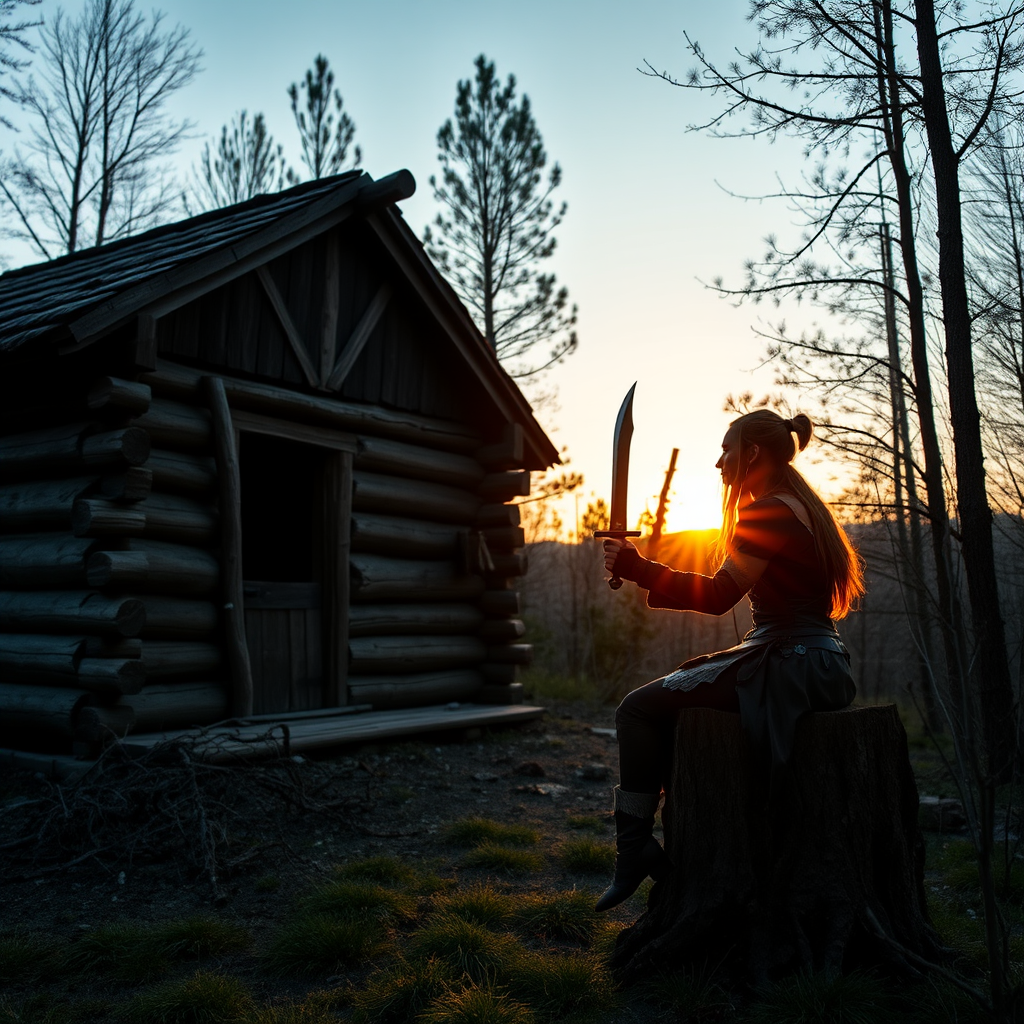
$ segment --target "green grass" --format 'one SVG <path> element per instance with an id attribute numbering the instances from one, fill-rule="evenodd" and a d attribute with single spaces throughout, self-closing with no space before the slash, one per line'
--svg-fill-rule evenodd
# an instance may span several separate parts
<path id="1" fill-rule="evenodd" d="M 541 836 L 536 830 L 526 826 L 502 824 L 486 818 L 470 817 L 453 823 L 445 830 L 444 838 L 455 845 L 470 847 L 486 843 L 500 844 L 507 846 L 526 847 L 538 845 Z"/>
<path id="2" fill-rule="evenodd" d="M 465 988 L 448 990 L 434 1000 L 416 1019 L 424 1024 L 534 1024 L 535 1016 L 530 1008 L 512 999 L 505 993 L 488 986 L 482 987 L 474 985 Z"/>
<path id="3" fill-rule="evenodd" d="M 465 866 L 509 874 L 525 874 L 542 870 L 544 866 L 544 859 L 542 855 L 533 851 L 521 849 L 514 849 L 491 842 L 483 842 L 468 853 L 463 861 Z"/>
<path id="4" fill-rule="evenodd" d="M 267 972 L 279 976 L 329 976 L 362 964 L 381 949 L 384 939 L 384 931 L 380 918 L 353 920 L 325 914 L 298 914 L 284 924 L 261 955 L 261 960 Z"/>
<path id="5" fill-rule="evenodd" d="M 972 843 L 966 840 L 949 840 L 942 843 L 930 866 L 941 873 L 944 883 L 959 892 L 973 895 L 979 893 L 980 879 L 976 852 Z M 998 844 L 993 853 L 993 873 L 997 896 L 1019 906 L 1024 903 L 1024 860 L 1013 856 L 1014 849 L 1011 845 L 1009 853 L 1009 872 L 1006 871 L 1007 852 L 1004 844 Z"/>
<path id="6" fill-rule="evenodd" d="M 333 869 L 338 877 L 365 882 L 370 882 L 402 889 L 421 895 L 429 895 L 443 889 L 447 883 L 433 871 L 421 865 L 414 867 L 394 857 L 381 855 L 352 861 L 338 865 Z"/>
<path id="7" fill-rule="evenodd" d="M 591 894 L 574 890 L 520 897 L 517 920 L 526 931 L 547 938 L 557 938 L 588 942 L 593 938 L 601 923 L 601 916 L 594 910 L 595 898 Z"/>
<path id="8" fill-rule="evenodd" d="M 418 1015 L 434 1000 L 450 989 L 452 982 L 451 970 L 448 965 L 433 957 L 425 956 L 408 962 L 401 959 L 372 975 L 365 987 L 351 996 L 352 1024 L 406 1024 L 417 1019 Z"/>
<path id="9" fill-rule="evenodd" d="M 338 876 L 359 881 L 403 887 L 414 886 L 418 881 L 419 873 L 415 868 L 394 857 L 380 856 L 360 859 L 337 865 L 334 870 Z"/>
<path id="10" fill-rule="evenodd" d="M 293 1002 L 262 1007 L 251 1012 L 245 1019 L 244 1024 L 337 1024 L 339 1018 L 337 1012 L 347 1001 L 347 993 L 343 990 L 324 990 L 311 992 L 299 1002 Z"/>
<path id="11" fill-rule="evenodd" d="M 477 883 L 453 894 L 440 897 L 434 902 L 439 913 L 485 927 L 492 927 L 505 923 L 512 917 L 518 900 L 495 889 L 491 884 Z"/>
<path id="12" fill-rule="evenodd" d="M 529 951 L 509 963 L 507 970 L 508 980 L 507 989 L 512 997 L 527 1004 L 539 1015 L 549 1018 L 560 1018 L 566 1015 L 601 1009 L 607 1010 L 614 1002 L 614 987 L 610 976 L 601 958 L 591 953 L 554 954 Z"/>
<path id="13" fill-rule="evenodd" d="M 524 955 L 523 947 L 512 935 L 494 933 L 482 925 L 451 916 L 439 915 L 412 936 L 409 947 L 411 957 L 422 963 L 434 960 L 443 972 L 454 979 L 466 978 L 477 984 L 484 984 L 500 978 L 509 965 Z"/>
<path id="14" fill-rule="evenodd" d="M 118 1010 L 117 1017 L 128 1024 L 240 1024 L 249 1020 L 253 1007 L 252 1000 L 246 987 L 236 978 L 215 974 L 198 972 L 190 978 L 166 983 L 132 998 Z"/>
<path id="15" fill-rule="evenodd" d="M 567 870 L 586 873 L 605 874 L 610 875 L 614 869 L 615 859 L 615 849 L 610 843 L 598 841 L 589 836 L 563 841 L 558 850 L 558 859 Z"/>
<path id="16" fill-rule="evenodd" d="M 596 693 L 593 684 L 583 678 L 564 676 L 537 669 L 531 669 L 524 673 L 522 680 L 525 692 L 533 699 L 541 699 L 563 701 L 581 701 L 597 704 L 601 703 L 602 694 Z"/>
<path id="17" fill-rule="evenodd" d="M 596 816 L 581 816 L 569 815 L 566 819 L 566 824 L 567 828 L 578 831 L 585 831 L 603 835 L 606 831 L 607 827 L 607 822 Z"/>
<path id="18" fill-rule="evenodd" d="M 220 956 L 245 948 L 252 941 L 247 931 L 239 926 L 210 916 L 202 915 L 153 924 L 125 921 L 109 923 L 84 934 L 65 951 L 62 966 L 66 972 L 74 974 L 95 973 L 110 979 L 127 983 L 145 983 L 166 972 L 172 963 Z"/>
<path id="19" fill-rule="evenodd" d="M 17 984 L 31 984 L 50 973 L 57 958 L 57 946 L 49 939 L 34 933 L 15 930 L 0 936 L 0 985 Z"/>
<path id="20" fill-rule="evenodd" d="M 73 974 L 94 973 L 109 979 L 127 983 L 144 983 L 158 977 L 168 969 L 171 957 L 167 949 L 153 940 L 153 929 L 134 921 L 119 921 L 103 925 L 82 935 L 65 953 L 64 969 Z"/>
<path id="21" fill-rule="evenodd" d="M 170 959 L 179 960 L 220 956 L 246 948 L 252 940 L 247 930 L 233 923 L 209 916 L 201 915 L 178 920 L 174 920 L 157 925 L 153 929 L 149 940 L 158 946 Z"/>
<path id="22" fill-rule="evenodd" d="M 0 1020 L 6 1024 L 92 1024 L 105 1017 L 110 1009 L 110 1004 L 104 1000 L 71 998 L 50 993 L 36 993 L 22 1000 L 12 1000 L 0 995 Z"/>
<path id="23" fill-rule="evenodd" d="M 646 991 L 654 1004 L 673 1010 L 678 1018 L 686 1021 L 718 1020 L 734 1009 L 731 999 L 715 979 L 713 971 L 704 966 L 683 968 L 654 978 L 647 986 Z"/>
<path id="24" fill-rule="evenodd" d="M 748 1009 L 745 1015 L 746 1024 L 858 1024 L 898 1024 L 903 1018 L 894 1005 L 892 989 L 873 975 L 857 972 L 846 975 L 798 975 L 775 984 Z"/>
<path id="25" fill-rule="evenodd" d="M 300 909 L 305 914 L 328 916 L 357 922 L 376 921 L 387 923 L 415 921 L 418 903 L 414 897 L 376 885 L 357 881 L 341 880 L 323 884 L 315 888 L 301 900 Z"/>

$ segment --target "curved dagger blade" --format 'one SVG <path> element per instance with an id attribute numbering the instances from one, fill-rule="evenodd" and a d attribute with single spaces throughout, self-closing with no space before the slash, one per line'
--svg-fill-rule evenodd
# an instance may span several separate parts
<path id="1" fill-rule="evenodd" d="M 627 498 L 630 446 L 633 431 L 632 408 L 636 381 L 626 395 L 619 410 L 615 425 L 613 447 L 612 485 L 610 516 L 610 530 L 615 531 L 627 531 Z"/>

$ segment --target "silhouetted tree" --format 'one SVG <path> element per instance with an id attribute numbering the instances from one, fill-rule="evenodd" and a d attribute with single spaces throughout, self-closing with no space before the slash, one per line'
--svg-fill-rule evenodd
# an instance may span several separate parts
<path id="1" fill-rule="evenodd" d="M 18 49 L 24 53 L 31 53 L 34 49 L 25 37 L 28 30 L 39 25 L 40 21 L 11 21 L 18 8 L 38 5 L 42 0 L 0 0 L 0 76 L 26 68 L 29 61 L 14 55 Z M 17 99 L 17 94 L 0 79 L 0 97 L 13 101 Z M 11 129 L 11 123 L 4 115 L 0 113 L 0 125 Z"/>
<path id="2" fill-rule="evenodd" d="M 319 54 L 315 59 L 313 68 L 307 70 L 304 81 L 300 84 L 293 83 L 288 90 L 293 114 L 300 137 L 303 161 L 312 180 L 340 173 L 345 169 L 355 133 L 355 125 L 348 113 L 344 111 L 342 95 L 334 85 L 335 79 L 325 56 Z M 362 159 L 361 148 L 357 145 L 352 148 L 351 168 L 358 167 Z"/>
<path id="3" fill-rule="evenodd" d="M 165 110 L 172 95 L 195 78 L 202 53 L 192 45 L 188 30 L 180 26 L 164 32 L 163 15 L 156 11 L 148 19 L 135 12 L 133 0 L 90 0 L 78 18 L 71 19 L 61 9 L 41 32 L 41 79 L 19 84 L 18 97 L 31 122 L 29 140 L 4 169 L 0 185 L 8 210 L 8 233 L 26 239 L 44 258 L 122 237 L 152 223 L 170 206 L 174 196 L 165 179 L 165 162 L 191 128 L 190 122 L 174 120 Z"/>
<path id="4" fill-rule="evenodd" d="M 492 64 L 481 54 L 476 60 L 476 78 L 458 82 L 454 120 L 447 120 L 436 136 L 443 175 L 429 179 L 442 209 L 424 237 L 429 254 L 437 261 L 475 317 L 488 342 L 514 378 L 532 377 L 561 360 L 576 348 L 576 306 L 569 305 L 567 288 L 557 286 L 555 274 L 544 274 L 539 267 L 555 252 L 555 231 L 568 209 L 564 202 L 556 210 L 551 195 L 561 182 L 561 170 L 557 162 L 544 179 L 547 155 L 527 97 L 516 98 L 516 79 L 511 75 L 503 87 Z"/>
<path id="5" fill-rule="evenodd" d="M 284 159 L 282 147 L 276 144 L 267 130 L 263 113 L 258 113 L 250 120 L 247 111 L 241 110 L 233 119 L 230 125 L 223 126 L 217 149 L 213 151 L 209 142 L 205 144 L 198 166 L 194 171 L 191 193 L 182 197 L 189 214 L 204 209 L 214 209 L 245 201 L 259 195 L 281 190 L 290 176 Z"/>

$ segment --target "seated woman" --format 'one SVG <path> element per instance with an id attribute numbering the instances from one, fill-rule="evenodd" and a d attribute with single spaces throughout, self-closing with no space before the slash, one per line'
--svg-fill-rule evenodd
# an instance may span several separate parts
<path id="1" fill-rule="evenodd" d="M 773 778 L 785 766 L 791 751 L 796 721 L 806 711 L 838 710 L 850 704 L 855 694 L 847 653 L 833 622 L 845 616 L 863 590 L 861 562 L 830 510 L 790 462 L 812 437 L 812 423 L 801 413 L 789 420 L 763 408 L 736 419 L 727 430 L 718 464 L 723 480 L 723 524 L 715 549 L 715 576 L 679 572 L 643 558 L 629 541 L 604 540 L 605 566 L 615 575 L 648 590 L 648 606 L 722 614 L 748 594 L 754 625 L 737 647 L 690 660 L 674 672 L 627 694 L 616 712 L 621 781 L 614 791 L 617 851 L 614 880 L 597 904 L 597 910 L 610 909 L 633 894 L 645 877 L 662 878 L 671 864 L 651 832 L 660 795 L 668 780 L 675 725 L 682 708 L 704 707 L 739 713 L 744 733 L 770 761 Z"/>

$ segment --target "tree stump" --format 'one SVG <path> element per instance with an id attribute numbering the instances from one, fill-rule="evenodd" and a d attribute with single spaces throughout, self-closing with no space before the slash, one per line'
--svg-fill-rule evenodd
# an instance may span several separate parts
<path id="1" fill-rule="evenodd" d="M 894 704 L 804 715 L 798 725 L 790 768 L 768 808 L 767 766 L 747 751 L 737 715 L 708 709 L 684 710 L 678 723 L 673 771 L 663 813 L 666 849 L 675 869 L 652 888 L 646 913 L 620 934 L 611 965 L 625 985 L 689 963 L 721 964 L 735 980 L 758 987 L 790 973 L 876 966 L 913 970 L 911 953 L 934 962 L 941 954 L 928 920 L 923 886 L 924 846 L 917 820 L 918 795 L 907 752 L 906 736 Z"/>

